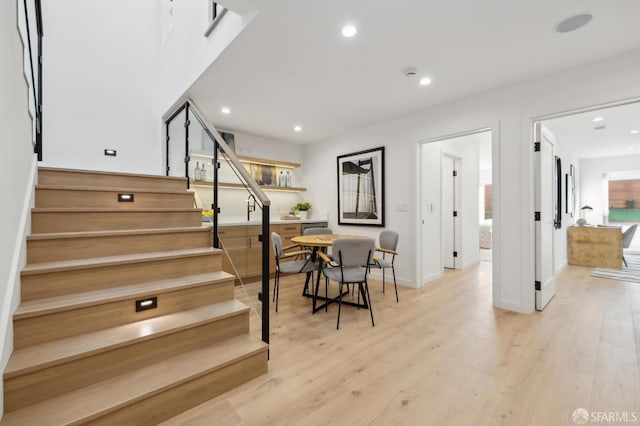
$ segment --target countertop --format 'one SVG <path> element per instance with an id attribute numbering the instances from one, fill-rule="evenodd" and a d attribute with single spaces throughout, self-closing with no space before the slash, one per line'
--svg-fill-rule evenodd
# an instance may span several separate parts
<path id="1" fill-rule="evenodd" d="M 289 220 L 271 219 L 269 224 L 285 224 L 308 223 L 325 223 L 328 221 L 325 219 L 311 219 Z M 224 227 L 225 226 L 232 226 L 255 225 L 260 225 L 262 221 L 256 220 L 247 221 L 245 220 L 234 220 L 232 219 L 228 221 L 222 221 L 218 222 L 218 226 Z M 211 222 L 202 222 L 206 224 L 211 224 Z"/>

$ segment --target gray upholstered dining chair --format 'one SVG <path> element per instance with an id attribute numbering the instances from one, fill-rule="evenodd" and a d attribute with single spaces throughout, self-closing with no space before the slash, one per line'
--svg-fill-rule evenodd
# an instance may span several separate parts
<path id="1" fill-rule="evenodd" d="M 339 283 L 339 303 L 337 323 L 336 328 L 339 329 L 340 317 L 342 304 L 343 288 L 346 284 L 348 293 L 348 285 L 358 286 L 358 294 L 363 296 L 365 305 L 369 308 L 372 324 L 375 327 L 368 285 L 368 279 L 369 267 L 375 248 L 375 243 L 373 239 L 363 238 L 343 238 L 336 240 L 333 244 L 334 262 L 337 262 L 337 266 L 325 268 L 322 271 L 327 279 L 335 281 Z M 324 253 L 318 252 L 319 256 L 326 262 L 330 260 Z"/>
<path id="2" fill-rule="evenodd" d="M 623 232 L 622 237 L 622 248 L 624 249 L 629 248 L 630 245 L 636 231 L 638 224 L 634 224 L 631 226 Z M 628 267 L 627 262 L 623 253 L 622 259 L 624 263 L 625 267 Z"/>
<path id="3" fill-rule="evenodd" d="M 330 228 L 322 227 L 313 227 L 311 228 L 307 228 L 303 230 L 303 235 L 314 235 L 333 234 L 333 232 Z M 303 290 L 302 294 L 304 295 L 308 293 L 309 276 L 307 276 Z M 326 253 L 328 253 L 326 247 L 320 250 L 328 255 L 331 259 L 331 255 Z M 313 252 L 313 248 L 306 247 L 304 248 Z"/>
<path id="4" fill-rule="evenodd" d="M 274 231 L 271 235 L 272 245 L 276 263 L 273 298 L 276 304 L 276 313 L 278 310 L 280 279 L 281 274 L 294 274 L 303 273 L 307 274 L 307 283 L 310 275 L 312 277 L 314 271 L 319 270 L 319 264 L 311 259 L 310 250 L 300 250 L 288 251 L 299 247 L 298 245 L 283 247 L 281 236 Z M 298 258 L 297 260 L 290 261 L 281 263 L 281 260 L 288 258 Z M 299 259 L 300 256 L 306 256 L 301 259 Z"/>
<path id="5" fill-rule="evenodd" d="M 398 232 L 386 230 L 388 231 L 382 231 L 379 236 L 379 242 L 380 246 L 376 248 L 376 251 L 382 253 L 381 259 L 377 254 L 374 258 L 373 264 L 382 270 L 383 282 L 383 294 L 385 291 L 385 270 L 390 268 L 392 271 L 396 297 L 396 301 L 399 303 L 394 263 L 397 253 L 396 249 L 398 244 L 399 236 Z"/>

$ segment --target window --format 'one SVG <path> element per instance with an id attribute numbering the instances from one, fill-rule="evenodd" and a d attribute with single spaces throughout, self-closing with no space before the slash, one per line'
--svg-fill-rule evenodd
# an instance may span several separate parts
<path id="1" fill-rule="evenodd" d="M 623 180 L 609 180 L 608 185 L 609 223 L 640 222 L 640 179 L 627 179 Z"/>
<path id="2" fill-rule="evenodd" d="M 215 28 L 218 24 L 223 18 L 227 11 L 227 9 L 213 0 L 209 0 L 209 19 L 210 25 L 205 33 L 205 37 L 208 37 L 213 32 Z"/>

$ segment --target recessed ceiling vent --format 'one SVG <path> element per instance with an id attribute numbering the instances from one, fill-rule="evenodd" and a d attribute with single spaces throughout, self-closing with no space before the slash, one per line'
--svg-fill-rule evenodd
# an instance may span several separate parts
<path id="1" fill-rule="evenodd" d="M 597 131 L 606 129 L 606 125 L 600 125 L 595 127 L 594 126 L 594 130 L 598 130 Z"/>
<path id="2" fill-rule="evenodd" d="M 582 13 L 577 15 L 570 17 L 562 21 L 555 27 L 555 31 L 559 33 L 566 33 L 574 31 L 581 28 L 586 25 L 592 20 L 593 16 L 589 13 Z"/>

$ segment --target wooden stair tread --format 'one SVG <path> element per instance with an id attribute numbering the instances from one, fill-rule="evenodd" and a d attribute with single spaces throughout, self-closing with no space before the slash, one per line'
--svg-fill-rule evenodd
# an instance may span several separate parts
<path id="1" fill-rule="evenodd" d="M 42 185 L 36 185 L 36 190 L 58 190 L 81 191 L 111 192 L 142 193 L 172 194 L 173 195 L 193 195 L 186 188 L 182 191 L 178 190 L 152 189 L 140 188 L 116 187 L 81 185 L 77 186 L 73 185 L 53 185 L 46 184 Z"/>
<path id="2" fill-rule="evenodd" d="M 89 238 L 109 236 L 140 235 L 171 233 L 204 232 L 211 232 L 211 226 L 203 225 L 195 227 L 178 227 L 156 228 L 131 229 L 119 230 L 82 231 L 32 234 L 26 237 L 28 241 L 39 240 L 70 239 L 75 238 Z"/>
<path id="3" fill-rule="evenodd" d="M 108 380 L 31 405 L 9 413 L 5 413 L 2 425 L 78 424 L 74 422 L 86 422 L 105 414 L 135 403 L 149 396 L 157 394 L 183 383 L 188 382 L 200 376 L 219 369 L 267 350 L 268 345 L 249 335 L 242 335 L 174 357 Z"/>
<path id="4" fill-rule="evenodd" d="M 24 348 L 15 350 L 9 360 L 4 374 L 5 380 L 19 375 L 28 373 L 76 359 L 130 345 L 161 336 L 170 334 L 205 323 L 226 318 L 249 310 L 248 306 L 236 300 L 232 300 L 185 311 L 182 311 L 93 332 L 74 336 Z"/>
<path id="5" fill-rule="evenodd" d="M 103 208 L 83 207 L 71 208 L 64 208 L 57 207 L 53 208 L 33 208 L 32 213 L 101 213 L 124 212 L 128 213 L 137 212 L 141 213 L 150 212 L 187 212 L 202 211 L 202 208 L 171 208 L 167 207 L 155 208 L 138 208 L 134 207 L 128 208 L 115 207 Z"/>
<path id="6" fill-rule="evenodd" d="M 62 168 L 46 167 L 38 167 L 38 171 L 45 171 L 58 172 L 73 173 L 84 174 L 88 173 L 109 176 L 121 176 L 132 177 L 153 178 L 161 180 L 165 180 L 186 181 L 186 177 L 178 177 L 158 175 L 153 175 L 132 173 L 120 172 L 97 171 L 93 170 L 73 169 Z"/>
<path id="7" fill-rule="evenodd" d="M 195 275 L 139 284 L 109 288 L 101 290 L 22 302 L 14 314 L 14 320 L 18 320 L 96 305 L 110 303 L 135 297 L 144 297 L 150 294 L 160 294 L 166 292 L 207 285 L 213 282 L 222 282 L 234 280 L 235 276 L 223 271 L 218 271 L 210 273 Z"/>
<path id="8" fill-rule="evenodd" d="M 22 276 L 34 275 L 39 274 L 75 270 L 86 269 L 99 267 L 137 263 L 159 260 L 164 260 L 180 258 L 201 256 L 211 254 L 221 253 L 222 249 L 217 249 L 210 247 L 199 248 L 134 254 L 72 260 L 41 263 L 26 265 L 22 271 Z"/>

